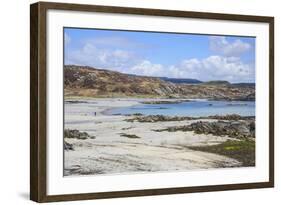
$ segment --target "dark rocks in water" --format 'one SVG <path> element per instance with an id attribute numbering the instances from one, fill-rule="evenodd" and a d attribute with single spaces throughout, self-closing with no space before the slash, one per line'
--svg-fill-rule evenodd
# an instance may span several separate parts
<path id="1" fill-rule="evenodd" d="M 76 130 L 65 129 L 64 132 L 64 137 L 67 138 L 74 138 L 83 140 L 85 139 L 92 138 L 92 139 L 96 137 L 92 136 L 91 136 L 86 132 L 79 132 L 81 131 L 74 129 Z"/>
<path id="2" fill-rule="evenodd" d="M 229 103 L 225 105 L 229 106 L 246 106 L 249 104 L 245 103 Z"/>
<path id="3" fill-rule="evenodd" d="M 190 120 L 195 119 L 197 118 L 189 117 L 172 116 L 158 115 L 149 115 L 147 116 L 137 116 L 133 118 L 129 119 L 127 119 L 124 121 L 131 122 L 135 122 L 133 121 L 142 122 L 151 122 L 168 121 L 177 121 Z"/>
<path id="4" fill-rule="evenodd" d="M 141 113 L 135 113 L 131 114 L 127 114 L 124 116 L 143 116 L 143 114 Z"/>
<path id="5" fill-rule="evenodd" d="M 74 150 L 73 145 L 65 141 L 64 142 L 64 150 Z"/>
<path id="6" fill-rule="evenodd" d="M 235 138 L 254 138 L 255 136 L 255 122 L 251 120 L 249 121 L 227 121 L 207 122 L 201 121 L 193 123 L 189 125 L 188 125 L 169 127 L 165 129 L 157 130 L 153 130 L 158 132 L 165 131 L 173 132 L 178 131 L 193 131 L 198 134 L 212 134 L 218 136 L 227 136 Z"/>
<path id="7" fill-rule="evenodd" d="M 253 116 L 241 116 L 236 114 L 226 115 L 216 115 L 204 117 L 198 117 L 180 116 L 174 116 L 156 115 L 149 115 L 145 116 L 140 113 L 135 113 L 137 114 L 129 115 L 125 115 L 128 116 L 134 116 L 134 118 L 128 119 L 127 119 L 124 121 L 131 122 L 135 122 L 133 121 L 142 122 L 150 122 L 169 121 L 181 121 L 186 120 L 205 119 L 209 119 L 228 120 L 236 120 L 234 121 L 241 120 L 253 120 L 256 118 Z"/>
<path id="8" fill-rule="evenodd" d="M 170 101 L 166 100 L 152 101 L 146 101 L 140 102 L 143 104 L 179 104 L 185 102 L 189 102 L 192 100 L 186 100 L 188 99 L 184 100 L 182 99 L 180 100 L 172 100 Z"/>
<path id="9" fill-rule="evenodd" d="M 140 113 L 135 113 L 132 115 L 137 116 L 142 116 L 144 114 Z"/>
<path id="10" fill-rule="evenodd" d="M 119 113 L 116 113 L 111 115 L 115 116 L 121 116 L 123 114 Z"/>
<path id="11" fill-rule="evenodd" d="M 74 104 L 84 103 L 82 104 L 86 103 L 90 103 L 88 101 L 74 100 L 66 100 L 65 103 Z M 92 104 L 97 104 L 94 102 L 92 102 Z"/>

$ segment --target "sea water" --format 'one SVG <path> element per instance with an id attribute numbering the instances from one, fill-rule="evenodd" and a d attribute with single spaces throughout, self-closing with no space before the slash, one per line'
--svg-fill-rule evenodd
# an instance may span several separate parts
<path id="1" fill-rule="evenodd" d="M 117 108 L 112 109 L 107 111 L 106 114 L 111 115 L 126 115 L 138 113 L 145 115 L 157 115 L 180 116 L 195 116 L 193 117 L 203 116 L 218 115 L 237 114 L 243 116 L 255 116 L 255 101 L 203 101 L 192 101 L 179 103 L 169 104 L 141 104 L 129 107 Z"/>

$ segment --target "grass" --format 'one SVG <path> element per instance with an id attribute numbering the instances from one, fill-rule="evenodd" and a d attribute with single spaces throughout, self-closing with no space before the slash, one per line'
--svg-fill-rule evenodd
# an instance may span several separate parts
<path id="1" fill-rule="evenodd" d="M 208 152 L 223 155 L 228 157 L 233 158 L 241 162 L 242 162 L 242 166 L 255 166 L 255 141 L 251 139 L 245 139 L 241 140 L 229 140 L 220 144 L 216 145 L 205 146 L 189 147 L 189 148 L 194 150 Z"/>
<path id="2" fill-rule="evenodd" d="M 132 134 L 120 133 L 121 138 L 122 137 L 125 137 L 134 139 L 141 138 L 139 136 Z"/>

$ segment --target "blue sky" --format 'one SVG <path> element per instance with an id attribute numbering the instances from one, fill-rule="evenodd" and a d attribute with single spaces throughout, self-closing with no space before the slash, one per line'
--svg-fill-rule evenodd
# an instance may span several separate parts
<path id="1" fill-rule="evenodd" d="M 122 31 L 72 28 L 64 28 L 65 64 L 84 65 L 91 66 L 97 68 L 117 71 L 125 73 L 149 76 L 183 78 L 195 78 L 203 81 L 216 80 L 227 80 L 231 82 L 255 82 L 255 38 L 251 37 L 241 37 L 221 36 L 190 34 L 159 33 L 155 32 L 144 32 Z"/>

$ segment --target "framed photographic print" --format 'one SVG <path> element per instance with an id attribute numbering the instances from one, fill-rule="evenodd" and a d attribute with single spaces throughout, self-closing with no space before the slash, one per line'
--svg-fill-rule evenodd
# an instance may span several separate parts
<path id="1" fill-rule="evenodd" d="M 31 87 L 30 113 L 31 121 L 30 185 L 31 199 L 38 202 L 108 198 L 242 189 L 274 187 L 274 21 L 273 17 L 132 8 L 39 2 L 31 5 L 30 37 Z"/>

